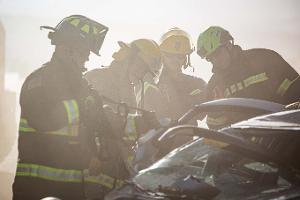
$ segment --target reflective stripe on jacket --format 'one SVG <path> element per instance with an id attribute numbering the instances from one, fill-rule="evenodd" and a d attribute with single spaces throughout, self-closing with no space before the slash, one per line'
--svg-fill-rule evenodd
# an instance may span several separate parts
<path id="1" fill-rule="evenodd" d="M 24 163 L 18 163 L 17 168 L 16 176 L 22 176 L 33 177 L 52 181 L 69 182 L 79 183 L 82 179 L 82 172 L 79 170 L 70 170 L 55 168 L 36 164 Z"/>
<path id="2" fill-rule="evenodd" d="M 68 119 L 68 126 L 67 126 L 55 131 L 50 131 L 44 133 L 46 134 L 58 135 L 69 136 L 78 136 L 79 132 L 79 113 L 78 104 L 76 100 L 65 100 L 67 101 L 63 101 L 64 106 L 66 110 Z M 19 130 L 21 133 L 25 133 L 29 132 L 33 133 L 37 132 L 36 129 L 32 128 L 28 123 L 27 119 L 21 117 L 19 125 Z"/>

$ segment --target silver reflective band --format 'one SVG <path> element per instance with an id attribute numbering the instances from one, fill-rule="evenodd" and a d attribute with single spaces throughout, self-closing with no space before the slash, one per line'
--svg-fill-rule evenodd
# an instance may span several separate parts
<path id="1" fill-rule="evenodd" d="M 281 84 L 277 90 L 277 94 L 281 95 L 279 96 L 284 96 L 284 95 L 289 88 L 300 76 L 297 77 L 293 80 L 292 81 L 286 78 Z"/>
<path id="2" fill-rule="evenodd" d="M 21 176 L 34 177 L 47 180 L 63 182 L 71 182 L 78 183 L 82 181 L 82 172 L 79 170 L 70 170 L 55 168 L 44 166 L 43 165 L 31 164 L 20 163 L 17 165 L 17 169 L 16 176 Z"/>
<path id="3" fill-rule="evenodd" d="M 65 100 L 67 101 L 63 101 L 64 106 L 66 110 L 68 119 L 68 125 L 58 130 L 45 132 L 45 134 L 57 135 L 66 136 L 78 136 L 79 132 L 79 112 L 78 105 L 76 101 L 77 100 Z M 37 131 L 33 128 L 29 126 L 27 119 L 21 117 L 19 127 L 19 131 L 27 133 L 30 132 L 35 132 Z"/>
<path id="4" fill-rule="evenodd" d="M 235 93 L 244 89 L 252 85 L 263 82 L 269 79 L 266 73 L 264 72 L 259 74 L 251 76 L 239 82 L 233 84 L 229 87 L 225 89 L 224 93 L 224 97 L 228 97 Z M 244 87 L 243 85 L 244 83 Z"/>
<path id="5" fill-rule="evenodd" d="M 76 101 L 77 100 L 69 100 L 67 101 L 63 101 L 65 107 L 67 111 L 68 116 L 68 120 L 69 124 L 73 124 L 79 121 L 79 112 L 78 105 Z"/>

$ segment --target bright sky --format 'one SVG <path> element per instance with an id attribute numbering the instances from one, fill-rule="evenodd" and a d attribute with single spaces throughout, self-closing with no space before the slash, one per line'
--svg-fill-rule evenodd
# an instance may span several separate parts
<path id="1" fill-rule="evenodd" d="M 289 63 L 300 71 L 300 11 L 300 1 L 294 0 L 216 0 L 147 0 L 88 0 L 82 1 L 76 0 L 0 0 L 0 17 L 6 29 L 7 43 L 6 66 L 9 70 L 27 74 L 49 60 L 53 50 L 47 37 L 47 31 L 40 31 L 38 26 L 43 25 L 54 26 L 63 18 L 72 14 L 80 14 L 85 15 L 102 23 L 110 28 L 101 51 L 102 57 L 90 56 L 89 69 L 110 63 L 112 54 L 117 48 L 117 40 L 128 42 L 143 37 L 154 39 L 158 41 L 162 33 L 168 29 L 175 26 L 179 27 L 190 33 L 195 41 L 200 32 L 212 25 L 219 25 L 229 30 L 235 39 L 235 42 L 245 48 L 263 47 L 273 49 L 282 55 Z M 195 67 L 197 75 L 207 80 L 211 77 L 211 65 L 200 58 L 194 53 L 192 57 L 192 63 Z"/>

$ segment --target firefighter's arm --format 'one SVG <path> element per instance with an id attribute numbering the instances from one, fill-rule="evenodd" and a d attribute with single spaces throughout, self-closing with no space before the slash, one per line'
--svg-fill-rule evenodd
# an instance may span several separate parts
<path id="1" fill-rule="evenodd" d="M 43 131 L 49 131 L 56 130 L 65 126 L 68 122 L 67 112 L 65 108 L 64 102 L 58 98 L 58 93 L 56 93 L 53 87 L 46 84 L 41 80 L 40 81 L 41 77 L 34 77 L 23 84 L 20 97 L 21 113 L 22 117 L 26 117 L 26 119 L 31 127 L 35 128 L 36 130 Z"/>
<path id="2" fill-rule="evenodd" d="M 273 79 L 274 87 L 275 91 L 279 98 L 282 98 L 282 102 L 285 103 L 291 103 L 298 100 L 300 96 L 298 90 L 300 86 L 300 78 L 298 73 L 294 70 L 292 66 L 288 63 L 277 53 L 273 51 L 272 56 L 273 57 L 270 57 L 271 66 L 267 69 L 268 72 Z"/>

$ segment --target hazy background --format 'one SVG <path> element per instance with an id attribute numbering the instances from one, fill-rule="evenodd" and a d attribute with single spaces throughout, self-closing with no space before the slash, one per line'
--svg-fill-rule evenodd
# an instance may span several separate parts
<path id="1" fill-rule="evenodd" d="M 19 93 L 21 83 L 28 74 L 50 59 L 53 49 L 47 36 L 48 30 L 39 30 L 40 25 L 55 26 L 62 18 L 74 14 L 85 15 L 105 25 L 110 28 L 101 50 L 101 57 L 90 55 L 90 61 L 87 65 L 90 69 L 109 64 L 113 53 L 118 47 L 117 40 L 128 42 L 138 38 L 150 38 L 158 41 L 162 33 L 173 27 L 179 27 L 190 33 L 195 42 L 200 32 L 212 25 L 219 25 L 230 31 L 235 39 L 235 43 L 240 44 L 243 49 L 260 47 L 273 49 L 283 56 L 293 67 L 300 71 L 300 0 L 205 0 L 151 0 L 147 1 L 141 0 L 87 0 L 83 1 L 75 0 L 0 0 L 0 19 L 6 31 L 6 37 L 5 46 L 6 50 L 5 59 L 6 74 L 5 79 L 6 89 Z M 208 81 L 211 75 L 211 68 L 210 64 L 202 60 L 194 53 L 192 59 L 196 75 Z M 0 171 L 14 173 L 17 153 L 15 144 L 13 150 L 5 160 L 0 163 Z M 0 199 L 10 198 L 9 194 L 5 194 L 0 190 Z M 7 186 L 9 188 L 12 180 L 8 179 Z"/>
<path id="2" fill-rule="evenodd" d="M 80 14 L 85 15 L 102 23 L 110 28 L 101 51 L 102 57 L 91 56 L 91 62 L 87 64 L 92 68 L 110 63 L 112 54 L 117 48 L 117 41 L 122 40 L 126 42 L 143 37 L 158 40 L 163 32 L 172 27 L 177 26 L 189 32 L 195 41 L 199 33 L 211 25 L 219 25 L 229 30 L 234 37 L 236 43 L 245 48 L 262 47 L 274 49 L 278 52 L 294 67 L 300 69 L 300 0 L 238 0 L 220 1 L 214 0 L 210 1 L 194 0 L 151 0 L 147 1 L 141 0 L 89 0 L 85 1 L 73 0 L 0 0 L 0 16 L 5 27 L 7 39 L 6 46 L 6 67 L 8 72 L 17 72 L 23 77 L 49 59 L 53 49 L 47 36 L 48 31 L 39 29 L 40 24 L 54 26 L 63 18 L 73 14 Z M 197 69 L 197 74 L 207 80 L 211 75 L 211 68 L 209 64 L 202 60 L 194 53 L 191 60 Z"/>

